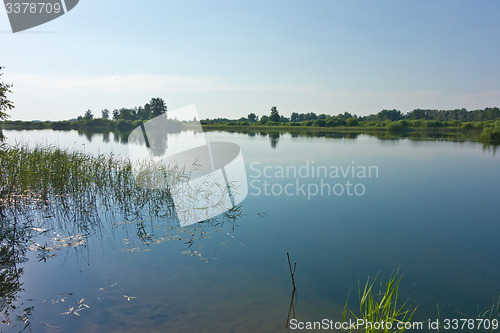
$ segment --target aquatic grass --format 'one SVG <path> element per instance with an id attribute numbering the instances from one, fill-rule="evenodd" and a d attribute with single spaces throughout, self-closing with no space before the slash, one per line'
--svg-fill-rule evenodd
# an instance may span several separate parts
<path id="1" fill-rule="evenodd" d="M 377 274 L 371 281 L 369 277 L 366 283 L 362 289 L 360 281 L 358 281 L 359 308 L 359 312 L 355 313 L 348 309 L 348 296 L 344 309 L 342 322 L 346 321 L 347 313 L 353 316 L 355 320 L 361 320 L 365 323 L 362 331 L 369 333 L 374 332 L 405 332 L 404 323 L 410 323 L 417 308 L 412 308 L 408 306 L 406 301 L 401 304 L 399 292 L 399 285 L 403 276 L 398 269 L 391 274 L 387 283 Z M 397 329 L 397 323 L 403 323 L 403 328 Z M 378 280 L 380 280 L 378 287 L 378 292 L 375 288 Z M 382 322 L 386 324 L 378 327 L 374 324 L 381 324 Z M 352 328 L 349 332 L 355 331 Z"/>
<path id="2" fill-rule="evenodd" d="M 13 145 L 1 144 L 0 149 L 0 216 L 10 219 L 17 217 L 30 227 L 50 229 L 49 223 L 57 225 L 57 229 L 69 236 L 80 234 L 87 235 L 103 229 L 102 220 L 113 219 L 114 214 L 118 214 L 126 220 L 141 220 L 143 216 L 171 220 L 176 220 L 176 211 L 168 184 L 180 184 L 188 179 L 185 168 L 176 168 L 146 161 L 139 165 L 114 155 L 91 155 L 81 151 L 71 151 L 51 146 L 37 146 L 31 149 L 25 145 Z M 219 217 L 205 221 L 205 225 L 222 227 L 226 221 L 235 222 L 241 215 L 241 206 L 235 206 Z"/>
<path id="3" fill-rule="evenodd" d="M 29 202 L 30 206 L 36 203 L 38 208 L 47 207 L 54 203 L 65 208 L 72 208 L 64 211 L 79 212 L 80 217 L 94 211 L 95 206 L 107 209 L 121 209 L 127 214 L 133 215 L 145 209 L 150 213 L 164 215 L 171 214 L 173 210 L 173 205 L 168 188 L 161 190 L 152 190 L 139 186 L 135 181 L 131 163 L 127 160 L 121 159 L 113 155 L 103 155 L 93 156 L 80 151 L 69 151 L 50 146 L 38 146 L 34 148 L 19 145 L 15 146 L 3 145 L 0 150 L 0 179 L 1 193 L 0 198 L 3 209 L 25 206 Z"/>
<path id="4" fill-rule="evenodd" d="M 480 318 L 484 320 L 489 320 L 491 323 L 493 320 L 497 320 L 497 329 L 498 327 L 498 321 L 500 317 L 500 294 L 497 298 L 497 302 L 492 304 L 491 308 L 488 309 L 484 311 L 480 312 L 477 318 Z M 485 331 L 493 332 L 496 330 L 495 329 L 492 325 L 491 329 L 485 329 Z"/>
<path id="5" fill-rule="evenodd" d="M 476 332 L 488 332 L 492 333 L 498 329 L 500 324 L 500 294 L 497 298 L 496 302 L 493 302 L 491 306 L 483 306 L 477 305 L 477 311 L 475 315 L 471 315 L 460 311 L 453 311 L 446 314 L 446 316 L 442 316 L 440 310 L 439 301 L 437 304 L 437 320 L 438 318 L 437 332 L 445 331 L 449 331 L 454 323 L 449 321 L 445 326 L 444 320 L 458 320 L 457 324 L 461 327 L 463 324 L 468 331 L 474 330 Z M 468 321 L 473 321 L 474 328 L 470 328 L 471 323 Z M 467 319 L 466 323 L 462 322 Z"/>
<path id="6" fill-rule="evenodd" d="M 26 261 L 27 250 L 36 251 L 38 261 L 45 261 L 56 256 L 56 251 L 73 249 L 77 257 L 84 256 L 83 249 L 88 249 L 88 238 L 94 236 L 110 241 L 114 229 L 119 227 L 125 229 L 128 236 L 128 228 L 135 228 L 136 240 L 126 240 L 125 245 L 130 247 L 127 252 L 150 250 L 143 247 L 170 241 L 183 241 L 196 257 L 207 262 L 215 258 L 202 255 L 203 243 L 195 249 L 195 243 L 209 237 L 209 233 L 223 229 L 225 223 L 230 222 L 234 228 L 234 223 L 241 215 L 241 206 L 236 206 L 220 216 L 183 228 L 179 227 L 175 218 L 176 213 L 169 186 L 146 187 L 137 180 L 137 171 L 129 161 L 113 155 L 91 155 L 81 151 L 70 151 L 51 146 L 38 146 L 31 149 L 25 145 L 14 145 L 0 144 L 0 286 L 0 313 L 5 319 L 0 324 L 10 324 L 9 314 L 18 310 L 17 298 L 22 289 L 21 277 L 23 269 L 19 264 Z M 166 167 L 156 165 L 154 169 L 142 169 L 144 177 L 162 175 L 160 179 L 181 181 L 186 178 L 182 170 L 174 172 Z M 77 314 L 79 307 L 67 313 Z M 116 214 L 121 219 L 126 222 L 117 222 Z M 151 222 L 149 227 L 143 221 L 147 219 Z M 157 229 L 161 225 L 165 230 Z"/>

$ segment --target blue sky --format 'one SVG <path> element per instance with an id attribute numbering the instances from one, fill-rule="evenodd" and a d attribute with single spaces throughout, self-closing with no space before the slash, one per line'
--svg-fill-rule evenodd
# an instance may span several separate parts
<path id="1" fill-rule="evenodd" d="M 332 1 L 128 1 L 80 0 L 79 4 L 64 16 L 25 32 L 11 34 L 5 8 L 0 8 L 0 66 L 5 66 L 3 80 L 14 83 L 12 119 L 68 119 L 81 115 L 88 109 L 99 115 L 101 110 L 143 105 L 152 97 L 163 97 L 170 109 L 196 103 L 200 117 L 219 117 L 238 118 L 252 112 L 260 116 L 276 105 L 281 113 L 288 116 L 293 112 L 311 112 L 333 114 L 348 112 L 363 115 L 394 108 L 407 112 L 417 108 L 453 109 L 458 108 L 476 109 L 500 105 L 500 1 Z"/>

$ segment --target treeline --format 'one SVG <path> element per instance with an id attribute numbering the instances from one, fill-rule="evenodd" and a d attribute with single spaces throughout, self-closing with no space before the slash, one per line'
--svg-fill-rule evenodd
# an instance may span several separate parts
<path id="1" fill-rule="evenodd" d="M 416 109 L 404 115 L 400 110 L 383 110 L 378 113 L 379 114 L 362 117 L 361 120 L 368 121 L 382 121 L 389 120 L 394 121 L 407 119 L 410 120 L 424 120 L 447 121 L 451 121 L 468 122 L 477 121 L 498 120 L 500 117 L 500 110 L 497 106 L 492 108 L 486 108 L 482 110 L 477 110 L 469 111 L 464 108 L 460 109 L 450 110 L 420 109 Z"/>
<path id="2" fill-rule="evenodd" d="M 115 109 L 111 112 L 107 109 L 102 109 L 100 118 L 95 117 L 91 110 L 87 110 L 83 116 L 79 116 L 74 123 L 73 125 L 71 120 L 66 122 L 56 122 L 52 124 L 52 128 L 58 130 L 84 127 L 89 129 L 102 128 L 106 128 L 112 130 L 116 129 L 122 131 L 130 130 L 138 126 L 142 122 L 151 119 L 167 112 L 167 107 L 163 98 L 151 98 L 151 100 L 143 106 L 140 106 L 132 108 L 125 108 Z"/>
<path id="3" fill-rule="evenodd" d="M 467 122 L 490 121 L 495 121 L 500 119 L 500 109 L 496 107 L 479 110 L 468 111 L 464 108 L 451 110 L 416 109 L 405 114 L 398 110 L 388 110 L 384 109 L 376 114 L 358 117 L 356 114 L 352 115 L 348 112 L 336 115 L 318 114 L 313 112 L 305 113 L 301 113 L 293 112 L 289 118 L 280 114 L 275 106 L 271 108 L 271 115 L 263 115 L 259 118 L 255 113 L 250 113 L 247 117 L 243 117 L 237 120 L 233 120 L 225 118 L 206 119 L 201 122 L 204 124 L 215 124 L 219 123 L 226 124 L 232 123 L 233 124 L 244 122 L 251 123 L 256 123 L 272 125 L 274 123 L 299 123 L 307 126 L 322 125 L 327 127 L 332 126 L 354 126 L 358 125 L 362 122 L 378 122 L 406 120 L 427 120 L 443 122 Z"/>
<path id="4" fill-rule="evenodd" d="M 3 126 L 7 129 L 45 129 L 62 130 L 83 129 L 99 131 L 114 131 L 116 130 L 124 132 L 130 131 L 138 126 L 143 122 L 167 112 L 167 107 L 163 99 L 159 98 L 153 98 L 143 106 L 131 108 L 124 108 L 116 109 L 111 112 L 106 108 L 101 111 L 100 117 L 96 117 L 91 110 L 87 110 L 84 115 L 74 119 L 63 121 L 58 121 L 54 122 L 50 121 L 5 121 Z"/>
<path id="5" fill-rule="evenodd" d="M 128 108 L 114 109 L 110 115 L 109 109 L 102 109 L 100 118 L 95 118 L 91 110 L 87 110 L 84 115 L 77 118 L 77 121 L 87 121 L 95 119 L 100 119 L 109 120 L 111 115 L 113 120 L 126 120 L 133 121 L 140 120 L 145 121 L 153 118 L 167 112 L 167 107 L 164 100 L 161 98 L 152 98 L 149 103 L 147 103 L 143 106 L 136 107 L 132 108 Z"/>
<path id="6" fill-rule="evenodd" d="M 277 107 L 273 106 L 269 115 L 263 115 L 259 118 L 254 112 L 245 117 L 235 120 L 225 118 L 207 119 L 201 121 L 202 125 L 210 127 L 218 127 L 275 126 L 316 127 L 359 128 L 359 130 L 380 129 L 394 131 L 403 131 L 423 129 L 452 129 L 475 134 L 483 140 L 500 142 L 500 109 L 496 107 L 479 110 L 467 111 L 466 109 L 446 110 L 416 109 L 405 114 L 398 110 L 383 110 L 375 114 L 364 116 L 351 115 L 348 111 L 337 115 L 317 114 L 313 112 L 305 113 L 293 112 L 290 117 L 280 115 Z"/>

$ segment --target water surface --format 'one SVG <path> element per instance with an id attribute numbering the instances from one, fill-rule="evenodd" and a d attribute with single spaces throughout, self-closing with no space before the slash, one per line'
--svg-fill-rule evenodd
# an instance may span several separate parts
<path id="1" fill-rule="evenodd" d="M 297 289 L 294 301 L 296 318 L 302 322 L 328 318 L 339 322 L 348 294 L 356 296 L 358 279 L 362 282 L 380 272 L 386 276 L 399 267 L 405 274 L 401 284 L 401 294 L 418 307 L 416 319 L 437 319 L 436 306 L 439 302 L 441 318 L 455 316 L 460 312 L 474 319 L 481 310 L 490 307 L 500 295 L 499 228 L 500 207 L 497 202 L 499 185 L 500 158 L 481 144 L 469 142 L 387 140 L 361 135 L 351 138 L 305 137 L 287 134 L 207 132 L 206 140 L 235 142 L 242 148 L 249 185 L 249 194 L 241 206 L 241 216 L 231 221 L 220 217 L 215 221 L 179 228 L 174 219 L 146 217 L 139 219 L 102 211 L 98 213 L 102 224 L 88 233 L 83 244 L 54 251 L 58 255 L 40 260 L 39 251 L 28 251 L 21 280 L 23 290 L 18 291 L 20 308 L 34 307 L 30 315 L 31 330 L 38 332 L 66 331 L 79 332 L 188 332 L 270 332 L 285 330 L 292 289 L 286 254 L 287 249 L 297 264 L 295 279 Z M 101 153 L 127 156 L 127 142 L 115 134 L 86 136 L 73 131 L 41 131 L 5 131 L 9 143 L 23 142 L 29 145 L 48 144 L 95 154 Z M 71 222 L 40 214 L 38 218 L 39 227 L 52 230 L 41 234 L 32 242 L 49 245 L 56 236 L 67 237 L 71 234 L 59 225 Z M 1 330 L 20 331 L 25 324 L 14 321 Z M 330 173 L 312 176 L 313 167 L 327 168 Z M 354 176 L 350 171 L 335 178 L 331 171 L 356 169 Z M 347 194 L 347 182 L 358 188 L 358 193 Z M 373 172 L 369 178 L 357 172 L 371 167 Z M 300 172 L 301 176 L 279 173 L 283 169 Z M 180 142 L 194 133 L 183 132 Z M 350 297 L 354 310 L 356 297 Z M 168 144 L 176 145 L 174 137 Z"/>

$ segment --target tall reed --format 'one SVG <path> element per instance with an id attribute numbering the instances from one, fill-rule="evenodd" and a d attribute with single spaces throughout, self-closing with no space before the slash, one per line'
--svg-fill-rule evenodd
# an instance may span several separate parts
<path id="1" fill-rule="evenodd" d="M 406 301 L 402 303 L 399 298 L 399 285 L 403 276 L 398 270 L 392 273 L 388 281 L 385 283 L 378 273 L 373 280 L 368 279 L 363 288 L 358 280 L 359 309 L 358 313 L 348 310 L 348 299 L 344 308 L 343 321 L 345 321 L 348 313 L 353 316 L 355 320 L 363 320 L 366 324 L 361 331 L 368 333 L 377 332 L 401 332 L 405 331 L 404 324 L 411 322 L 416 309 L 408 306 Z M 382 322 L 386 324 L 379 327 L 372 326 L 369 324 L 381 324 Z M 375 290 L 377 281 L 379 279 L 378 290 Z M 398 328 L 398 323 L 402 323 L 402 328 Z M 355 331 L 352 328 L 349 332 Z"/>

